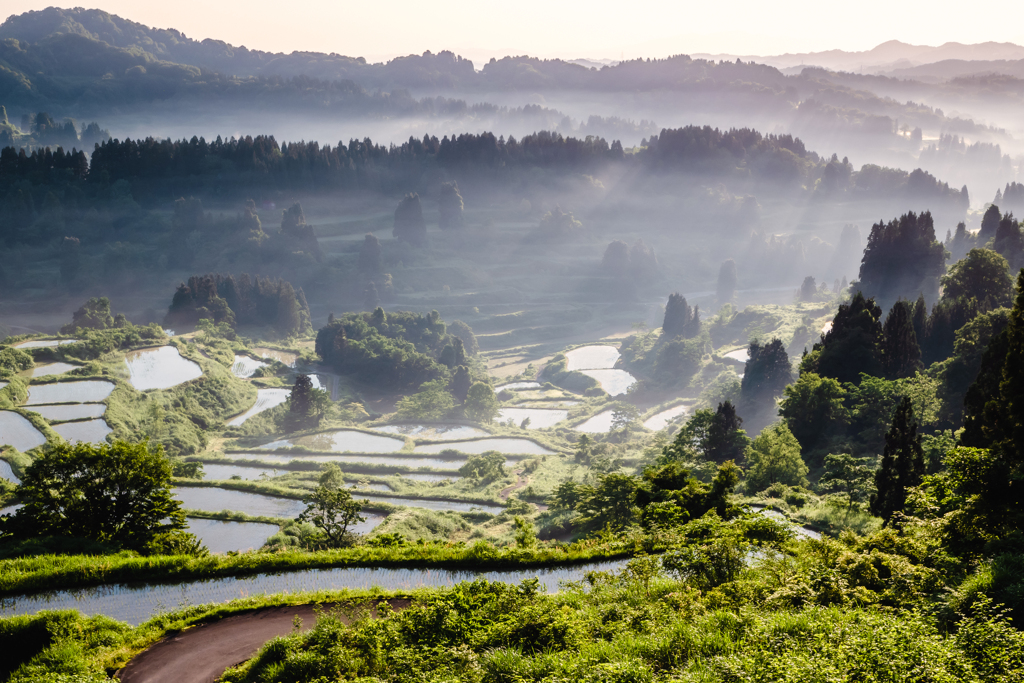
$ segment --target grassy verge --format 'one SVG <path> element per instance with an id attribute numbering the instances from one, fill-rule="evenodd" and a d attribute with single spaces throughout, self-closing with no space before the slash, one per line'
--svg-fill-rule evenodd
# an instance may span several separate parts
<path id="1" fill-rule="evenodd" d="M 499 549 L 483 542 L 470 546 L 459 544 L 427 544 L 388 548 L 358 547 L 313 552 L 245 553 L 234 556 L 219 555 L 200 558 L 179 555 L 142 557 L 126 553 L 104 556 L 70 555 L 46 555 L 0 561 L 0 595 L 6 596 L 52 590 L 87 587 L 113 583 L 146 582 L 174 583 L 193 580 L 328 567 L 415 567 L 430 566 L 435 568 L 484 570 L 578 563 L 626 556 L 641 548 L 647 551 L 660 547 L 656 540 L 642 545 L 631 539 L 618 539 L 607 542 L 591 539 L 570 544 L 529 549 L 507 548 Z"/>

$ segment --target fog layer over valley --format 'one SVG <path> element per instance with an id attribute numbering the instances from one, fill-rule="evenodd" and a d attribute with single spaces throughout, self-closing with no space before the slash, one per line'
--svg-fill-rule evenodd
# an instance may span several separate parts
<path id="1" fill-rule="evenodd" d="M 0 683 L 135 681 L 472 681 L 950 681 L 1009 683 L 1024 669 L 1021 482 L 1024 478 L 1024 265 L 1024 202 L 1014 45 L 879 46 L 876 50 L 753 57 L 567 61 L 511 56 L 476 65 L 446 50 L 376 63 L 335 53 L 268 53 L 145 26 L 99 10 L 49 8 L 9 17 L 0 27 L 0 649 Z"/>

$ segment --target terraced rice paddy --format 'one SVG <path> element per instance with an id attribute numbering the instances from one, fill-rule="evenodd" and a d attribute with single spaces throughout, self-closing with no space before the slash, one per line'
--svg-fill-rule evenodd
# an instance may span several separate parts
<path id="1" fill-rule="evenodd" d="M 76 609 L 86 616 L 101 614 L 136 626 L 162 612 L 192 605 L 218 603 L 259 594 L 349 589 L 366 590 L 377 587 L 387 591 L 408 591 L 416 588 L 445 587 L 479 579 L 517 584 L 526 579 L 538 578 L 540 592 L 556 592 L 564 582 L 583 581 L 588 571 L 613 572 L 621 569 L 628 560 L 620 559 L 557 567 L 479 572 L 430 568 L 373 568 L 353 567 L 308 570 L 207 580 L 173 584 L 119 584 L 7 598 L 0 601 L 0 616 L 33 614 L 41 610 Z"/>
<path id="2" fill-rule="evenodd" d="M 495 437 L 468 441 L 436 444 L 428 444 L 416 446 L 413 452 L 419 454 L 436 454 L 448 449 L 452 449 L 465 454 L 481 454 L 485 452 L 492 451 L 508 454 L 551 455 L 555 452 L 527 439 Z"/>
<path id="3" fill-rule="evenodd" d="M 270 496 L 259 494 L 213 487 L 174 487 L 173 492 L 174 497 L 181 500 L 184 508 L 214 512 L 226 510 L 240 512 L 254 516 L 296 518 L 306 508 L 300 500 Z"/>
<path id="4" fill-rule="evenodd" d="M 255 347 L 253 352 L 265 359 L 270 359 L 275 360 L 289 367 L 295 368 L 298 358 L 298 354 L 291 352 L 263 347 Z"/>
<path id="5" fill-rule="evenodd" d="M 65 403 L 94 403 L 102 401 L 109 397 L 115 386 L 112 382 L 101 380 L 85 380 L 83 381 L 67 381 L 41 385 L 33 385 L 28 388 L 28 397 L 25 406 Z"/>
<path id="6" fill-rule="evenodd" d="M 272 442 L 259 447 L 261 449 L 272 450 L 297 446 L 304 447 L 312 451 L 333 452 L 343 453 L 347 452 L 356 453 L 393 453 L 401 450 L 405 445 L 405 440 L 353 430 L 337 430 L 298 437 L 293 439 L 284 439 Z"/>
<path id="7" fill-rule="evenodd" d="M 93 419 L 91 420 L 61 423 L 53 426 L 54 431 L 70 443 L 82 442 L 89 443 L 102 443 L 106 441 L 106 436 L 113 431 L 104 419 Z"/>
<path id="8" fill-rule="evenodd" d="M 422 481 L 434 483 L 447 480 L 455 481 L 461 479 L 461 476 L 457 475 L 444 475 L 434 474 L 412 473 L 404 473 L 406 474 L 396 475 L 406 479 L 416 481 Z"/>
<path id="9" fill-rule="evenodd" d="M 259 480 L 265 477 L 276 477 L 289 471 L 275 468 L 269 468 L 249 467 L 237 465 L 203 464 L 204 480 L 216 481 L 227 480 L 237 477 L 243 480 Z"/>
<path id="10" fill-rule="evenodd" d="M 744 363 L 748 360 L 749 354 L 747 347 L 742 349 L 735 350 L 722 355 L 723 358 L 727 358 Z"/>
<path id="11" fill-rule="evenodd" d="M 371 494 L 365 495 L 353 493 L 354 497 L 367 500 L 373 503 L 384 503 L 397 506 L 413 507 L 432 510 L 466 512 L 477 512 L 491 514 L 499 514 L 505 509 L 500 506 L 447 500 L 416 498 L 407 498 L 388 496 L 380 496 Z"/>
<path id="12" fill-rule="evenodd" d="M 14 474 L 11 464 L 4 460 L 0 460 L 0 477 L 16 484 L 20 484 L 20 479 Z"/>
<path id="13" fill-rule="evenodd" d="M 367 455 L 352 454 L 348 455 L 315 455 L 249 452 L 247 453 L 226 453 L 227 458 L 242 460 L 257 460 L 271 464 L 287 464 L 294 461 L 320 463 L 336 463 L 344 469 L 346 465 L 365 465 L 414 469 L 425 468 L 456 471 L 465 463 L 465 458 L 429 458 L 409 456 Z"/>
<path id="14" fill-rule="evenodd" d="M 514 382 L 494 387 L 495 394 L 503 391 L 517 391 L 531 389 L 537 389 L 541 388 L 542 384 L 534 381 L 526 381 L 522 382 Z"/>
<path id="15" fill-rule="evenodd" d="M 106 410 L 106 405 L 98 403 L 83 403 L 78 404 L 40 405 L 31 407 L 30 410 L 37 413 L 50 422 L 59 422 L 102 417 Z"/>
<path id="16" fill-rule="evenodd" d="M 597 381 L 603 390 L 611 396 L 618 396 L 626 393 L 631 386 L 636 383 L 636 379 L 629 372 L 619 369 L 594 369 L 590 370 L 580 370 L 581 373 L 591 377 Z"/>
<path id="17" fill-rule="evenodd" d="M 288 398 L 291 390 L 283 388 L 267 388 L 257 390 L 257 398 L 255 403 L 251 408 L 227 422 L 227 426 L 238 426 L 242 424 L 253 416 L 275 407 L 285 402 Z"/>
<path id="18" fill-rule="evenodd" d="M 613 368 L 620 355 L 616 347 L 604 345 L 591 345 L 582 347 L 566 352 L 566 370 L 571 371 Z"/>
<path id="19" fill-rule="evenodd" d="M 644 427 L 656 431 L 663 429 L 672 421 L 676 418 L 686 414 L 689 406 L 679 405 L 660 412 L 652 416 L 643 422 Z"/>
<path id="20" fill-rule="evenodd" d="M 46 444 L 46 438 L 28 419 L 17 413 L 10 411 L 0 411 L 0 445 L 9 445 L 20 451 L 25 451 Z"/>
<path id="21" fill-rule="evenodd" d="M 24 349 L 45 348 L 51 348 L 68 344 L 78 343 L 81 340 L 75 339 L 63 339 L 59 340 L 35 340 L 22 342 L 14 345 L 14 348 Z"/>
<path id="22" fill-rule="evenodd" d="M 502 423 L 510 419 L 517 425 L 521 425 L 527 417 L 530 421 L 528 425 L 529 429 L 543 429 L 552 427 L 568 417 L 568 410 L 512 407 L 514 408 L 502 408 L 495 420 Z"/>
<path id="23" fill-rule="evenodd" d="M 259 368 L 268 366 L 265 362 L 258 360 L 246 355 L 241 355 L 235 354 L 231 370 L 234 375 L 240 378 L 250 378 Z"/>
<path id="24" fill-rule="evenodd" d="M 576 431 L 587 433 L 605 433 L 611 430 L 613 417 L 613 410 L 606 410 L 590 418 L 581 424 L 574 427 Z"/>
<path id="25" fill-rule="evenodd" d="M 240 522 L 216 520 L 197 518 L 187 518 L 188 531 L 196 535 L 212 553 L 225 553 L 231 551 L 243 552 L 252 549 L 258 549 L 263 546 L 267 538 L 278 532 L 280 528 L 276 525 L 252 522 Z"/>
<path id="26" fill-rule="evenodd" d="M 50 364 L 38 365 L 23 373 L 26 376 L 31 378 L 60 375 L 75 369 L 81 366 L 60 362 L 48 363 Z"/>
<path id="27" fill-rule="evenodd" d="M 389 434 L 396 434 L 416 438 L 432 440 L 458 440 L 489 436 L 488 432 L 478 428 L 462 425 L 434 425 L 412 424 L 397 424 L 374 427 L 374 431 Z"/>
<path id="28" fill-rule="evenodd" d="M 138 390 L 167 389 L 202 376 L 202 370 L 198 364 L 181 356 L 177 348 L 170 346 L 145 349 L 129 352 L 126 356 L 126 364 L 129 374 L 129 382 Z"/>

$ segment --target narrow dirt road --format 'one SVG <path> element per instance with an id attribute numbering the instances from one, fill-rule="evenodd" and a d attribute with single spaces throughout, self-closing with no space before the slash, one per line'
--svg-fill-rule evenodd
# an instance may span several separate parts
<path id="1" fill-rule="evenodd" d="M 193 627 L 166 637 L 135 657 L 117 674 L 122 683 L 211 683 L 221 676 L 226 669 L 252 658 L 264 643 L 276 637 L 291 633 L 296 615 L 302 620 L 302 630 L 306 632 L 316 624 L 315 605 L 273 607 L 227 617 L 223 619 Z M 408 606 L 410 600 L 390 600 L 396 610 Z"/>

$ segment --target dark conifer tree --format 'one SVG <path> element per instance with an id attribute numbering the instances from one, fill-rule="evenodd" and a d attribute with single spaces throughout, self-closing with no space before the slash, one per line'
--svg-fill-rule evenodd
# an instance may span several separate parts
<path id="1" fill-rule="evenodd" d="M 758 342 L 751 342 L 741 386 L 741 391 L 745 402 L 760 403 L 782 395 L 784 388 L 791 382 L 792 366 L 788 354 L 780 339 L 775 338 L 763 346 Z"/>
<path id="2" fill-rule="evenodd" d="M 985 213 L 982 220 L 980 229 L 977 236 L 978 246 L 985 247 L 989 240 L 994 238 L 998 229 L 1001 218 L 1000 210 L 998 206 L 993 204 L 988 207 Z"/>
<path id="3" fill-rule="evenodd" d="M 881 310 L 872 299 L 867 299 L 858 291 L 849 304 L 840 305 L 831 328 L 822 341 L 814 345 L 815 353 L 808 356 L 802 368 L 816 373 L 824 377 L 830 377 L 842 382 L 860 383 L 861 373 L 879 377 L 882 373 L 881 350 L 882 339 Z"/>
<path id="4" fill-rule="evenodd" d="M 895 514 L 904 511 L 909 488 L 919 485 L 925 472 L 924 455 L 920 436 L 917 432 L 918 426 L 915 420 L 912 404 L 908 397 L 903 397 L 893 414 L 892 424 L 885 436 L 885 448 L 880 466 L 875 475 L 876 492 L 870 500 L 871 513 L 883 519 L 883 525 L 888 525 Z"/>
<path id="5" fill-rule="evenodd" d="M 735 294 L 737 283 L 737 273 L 735 261 L 732 259 L 728 259 L 721 264 L 719 271 L 716 292 L 717 304 L 722 305 L 732 302 Z"/>
<path id="6" fill-rule="evenodd" d="M 994 239 L 994 250 L 1006 258 L 1010 266 L 1011 272 L 1017 271 L 1024 263 L 1024 237 L 1021 232 L 1019 222 L 1010 214 L 1005 214 L 1000 221 Z"/>
<path id="7" fill-rule="evenodd" d="M 662 328 L 664 335 L 669 338 L 680 336 L 691 338 L 700 333 L 700 327 L 699 308 L 695 307 L 691 308 L 687 303 L 685 298 L 680 293 L 674 293 L 669 296 Z"/>
<path id="8" fill-rule="evenodd" d="M 708 429 L 707 442 L 707 455 L 708 459 L 720 464 L 729 460 L 739 463 L 742 459 L 749 440 L 741 427 L 743 420 L 738 416 L 734 405 L 729 400 L 719 405 Z"/>
<path id="9" fill-rule="evenodd" d="M 358 261 L 358 267 L 359 271 L 368 275 L 375 275 L 383 271 L 382 251 L 380 243 L 377 237 L 372 234 L 366 234 L 360 249 Z"/>
<path id="10" fill-rule="evenodd" d="M 293 427 L 300 427 L 307 423 L 314 415 L 313 385 L 309 376 L 305 374 L 299 374 L 296 379 L 289 397 L 290 401 L 289 416 Z"/>
<path id="11" fill-rule="evenodd" d="M 918 370 L 922 369 L 920 347 L 917 341 L 911 305 L 905 301 L 899 301 L 894 304 L 887 317 L 883 326 L 882 360 L 887 378 L 896 379 L 913 376 Z"/>
<path id="12" fill-rule="evenodd" d="M 873 225 L 863 257 L 859 277 L 859 288 L 864 294 L 886 304 L 901 298 L 908 298 L 922 293 L 928 301 L 938 301 L 939 279 L 945 272 L 945 248 L 936 240 L 933 220 L 929 211 L 918 215 L 911 212 L 888 222 Z"/>
<path id="13" fill-rule="evenodd" d="M 464 364 L 456 367 L 451 379 L 449 389 L 453 396 L 460 402 L 464 402 L 471 384 L 471 377 L 468 369 Z"/>
<path id="14" fill-rule="evenodd" d="M 395 212 L 393 235 L 396 239 L 407 242 L 416 246 L 424 246 L 426 242 L 426 226 L 423 214 L 422 205 L 417 193 L 409 193 L 401 200 Z"/>
<path id="15" fill-rule="evenodd" d="M 444 230 L 463 227 L 463 215 L 464 203 L 456 182 L 442 183 L 438 197 L 439 219 L 439 227 Z"/>
<path id="16" fill-rule="evenodd" d="M 916 338 L 920 347 L 924 345 L 928 332 L 928 310 L 923 295 L 920 295 L 914 305 L 912 320 Z"/>
<path id="17" fill-rule="evenodd" d="M 813 301 L 817 298 L 818 290 L 815 278 L 812 276 L 806 276 L 800 287 L 798 297 L 800 301 L 807 302 Z"/>
<path id="18" fill-rule="evenodd" d="M 630 273 L 630 258 L 629 247 L 623 241 L 615 240 L 609 244 L 604 253 L 602 261 L 602 268 L 605 276 L 616 277 L 627 277 Z"/>

